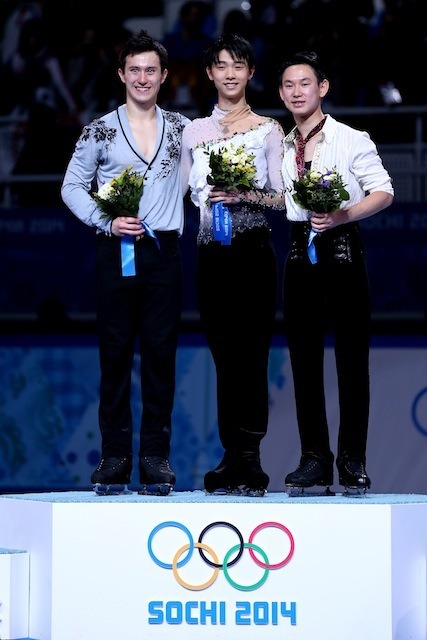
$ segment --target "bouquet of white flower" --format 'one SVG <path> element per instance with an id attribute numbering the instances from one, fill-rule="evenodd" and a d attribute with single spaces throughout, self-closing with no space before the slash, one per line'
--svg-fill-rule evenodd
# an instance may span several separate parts
<path id="1" fill-rule="evenodd" d="M 256 169 L 254 162 L 254 155 L 247 153 L 243 146 L 235 147 L 231 144 L 229 148 L 223 147 L 217 151 L 205 152 L 209 154 L 209 166 L 211 170 L 211 174 L 207 176 L 207 180 L 208 184 L 221 187 L 225 190 L 230 191 L 241 189 L 247 190 L 255 187 Z"/>
<path id="2" fill-rule="evenodd" d="M 131 216 L 136 217 L 138 214 L 139 204 L 143 191 L 143 176 L 132 170 L 133 164 L 122 171 L 120 175 L 102 186 L 99 191 L 92 194 L 96 202 L 103 212 L 101 218 L 113 219 L 120 216 Z"/>
<path id="3" fill-rule="evenodd" d="M 294 201 L 305 209 L 309 211 L 320 213 L 329 213 L 338 209 L 343 201 L 349 200 L 349 194 L 345 187 L 342 177 L 337 172 L 336 168 L 323 173 L 313 170 L 304 170 L 300 178 L 293 181 L 293 186 L 295 190 L 293 197 Z"/>
<path id="4" fill-rule="evenodd" d="M 248 190 L 256 187 L 256 168 L 254 162 L 255 156 L 248 153 L 242 145 L 236 148 L 232 144 L 228 147 L 219 148 L 218 151 L 205 151 L 209 156 L 209 165 L 211 172 L 207 177 L 207 184 L 221 188 L 226 191 Z M 212 205 L 213 229 L 214 240 L 218 240 L 223 244 L 229 245 L 231 243 L 232 229 L 232 218 L 230 210 L 221 202 L 217 202 Z"/>
<path id="5" fill-rule="evenodd" d="M 304 170 L 300 178 L 292 182 L 295 190 L 293 197 L 294 201 L 305 209 L 311 212 L 322 213 L 329 213 L 338 210 L 343 201 L 349 200 L 350 196 L 346 189 L 342 177 L 334 168 L 323 173 L 313 170 Z M 309 258 L 312 264 L 317 263 L 317 257 L 316 248 L 314 242 L 317 232 L 311 229 L 309 234 L 307 250 Z"/>
<path id="6" fill-rule="evenodd" d="M 144 177 L 133 170 L 132 172 L 133 164 L 123 170 L 121 174 L 102 186 L 97 192 L 91 193 L 94 199 L 103 212 L 101 218 L 107 219 L 111 221 L 120 216 L 126 216 L 137 217 L 138 215 L 140 201 L 143 191 L 144 184 L 143 183 Z M 134 237 L 124 235 L 121 239 L 121 263 L 123 276 L 132 276 L 136 275 Z M 158 240 L 155 234 L 146 223 L 142 220 L 142 226 L 148 234 L 155 240 L 158 246 Z M 135 239 L 139 240 L 139 236 Z"/>

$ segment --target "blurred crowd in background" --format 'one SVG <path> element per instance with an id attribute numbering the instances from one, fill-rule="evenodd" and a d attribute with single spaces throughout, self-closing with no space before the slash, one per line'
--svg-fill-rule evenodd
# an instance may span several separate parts
<path id="1" fill-rule="evenodd" d="M 45 327 L 64 326 L 69 314 L 92 313 L 92 253 L 81 248 L 93 240 L 71 215 L 64 216 L 59 185 L 83 125 L 122 104 L 125 90 L 117 75 L 118 51 L 129 36 L 143 28 L 166 45 L 170 56 L 169 77 L 159 94 L 159 104 L 166 109 L 178 110 L 192 118 L 210 113 L 215 97 L 203 67 L 203 53 L 209 43 L 224 31 L 242 34 L 252 43 L 256 58 L 256 71 L 247 91 L 248 102 L 257 112 L 276 117 L 287 132 L 293 123 L 279 99 L 277 70 L 282 59 L 296 50 L 313 49 L 321 53 L 332 84 L 324 109 L 357 128 L 367 129 L 378 143 L 391 147 L 381 151 L 395 182 L 398 201 L 419 204 L 420 213 L 377 216 L 370 235 L 372 287 L 377 313 L 418 313 L 425 308 L 426 293 L 418 275 L 425 270 L 425 222 L 427 141 L 427 85 L 424 75 L 427 64 L 427 0 L 250 0 L 121 0 L 113 5 L 97 0 L 0 0 L 0 212 L 3 270 L 9 274 L 0 296 L 0 309 L 3 314 L 36 314 Z M 184 240 L 188 274 L 192 273 L 197 217 L 188 214 Z M 280 220 L 271 215 L 278 241 L 279 259 L 283 259 L 285 248 Z M 189 314 L 196 307 L 191 287 L 187 287 L 184 307 Z M 77 265 L 71 247 L 78 245 L 82 258 Z M 386 244 L 381 222 L 391 225 Z"/>
<path id="2" fill-rule="evenodd" d="M 3 153 L 0 157 L 0 173 L 29 174 L 62 172 L 82 127 L 94 117 L 113 109 L 123 101 L 123 88 L 117 77 L 117 53 L 130 34 L 153 24 L 153 18 L 159 18 L 160 33 L 149 33 L 164 43 L 170 55 L 170 76 L 161 93 L 159 104 L 166 108 L 177 109 L 193 117 L 207 114 L 215 98 L 202 65 L 203 52 L 211 40 L 224 31 L 243 34 L 254 46 L 257 64 L 248 95 L 248 102 L 259 110 L 283 109 L 277 94 L 277 70 L 281 59 L 296 49 L 314 49 L 322 56 L 331 81 L 330 103 L 337 106 L 370 107 L 395 104 L 424 105 L 427 101 L 427 84 L 424 79 L 427 57 L 427 4 L 425 0 L 259 0 L 229 3 L 230 9 L 219 22 L 213 1 L 192 1 L 179 3 L 175 22 L 169 28 L 161 18 L 166 10 L 167 0 L 136 1 L 122 0 L 109 8 L 99 0 L 36 0 L 30 1 L 0 0 L 1 39 L 0 43 L 1 67 L 0 117 L 15 123 L 1 128 Z"/>

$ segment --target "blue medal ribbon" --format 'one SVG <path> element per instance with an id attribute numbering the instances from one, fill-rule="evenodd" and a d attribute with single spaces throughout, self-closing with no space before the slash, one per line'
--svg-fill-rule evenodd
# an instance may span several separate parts
<path id="1" fill-rule="evenodd" d="M 222 245 L 231 245 L 232 225 L 231 213 L 228 208 L 221 202 L 212 203 L 213 232 L 214 239 L 220 241 Z"/>
<path id="2" fill-rule="evenodd" d="M 155 233 L 146 222 L 142 221 L 142 227 L 144 228 L 147 235 L 154 239 L 159 250 L 160 250 L 160 244 L 158 239 Z"/>
<path id="3" fill-rule="evenodd" d="M 314 243 L 314 238 L 318 235 L 317 232 L 312 229 L 311 228 L 308 240 L 307 251 L 311 264 L 316 264 L 318 261 L 315 244 Z"/>
<path id="4" fill-rule="evenodd" d="M 136 276 L 135 255 L 135 248 L 134 243 L 135 241 L 133 236 L 123 236 L 121 239 L 121 258 L 122 276 Z"/>
<path id="5" fill-rule="evenodd" d="M 135 238 L 132 236 L 123 236 L 121 239 L 121 258 L 122 276 L 127 277 L 136 275 L 135 254 Z M 154 239 L 159 250 L 160 250 L 160 243 L 155 233 L 146 222 L 142 221 L 142 227 L 144 228 L 147 235 Z"/>

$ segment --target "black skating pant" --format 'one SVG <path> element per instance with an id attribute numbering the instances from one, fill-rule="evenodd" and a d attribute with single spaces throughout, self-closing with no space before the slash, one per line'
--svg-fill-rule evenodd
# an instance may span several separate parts
<path id="1" fill-rule="evenodd" d="M 97 314 L 101 376 L 100 389 L 99 422 L 102 439 L 102 456 L 132 455 L 131 389 L 135 347 L 139 343 L 142 406 L 139 451 L 140 455 L 157 455 L 168 458 L 170 450 L 171 428 L 171 417 L 174 399 L 176 354 L 181 310 L 182 288 L 182 265 L 178 234 L 174 232 L 157 232 L 160 245 L 160 251 L 152 238 L 145 236 L 135 243 L 136 259 L 136 276 L 121 276 L 120 238 L 101 235 L 97 236 L 96 276 Z"/>
<path id="2" fill-rule="evenodd" d="M 237 233 L 230 246 L 222 246 L 218 241 L 199 245 L 196 272 L 198 302 L 203 329 L 216 367 L 218 427 L 221 442 L 226 452 L 231 454 L 249 450 L 258 450 L 260 441 L 266 434 L 268 422 L 268 362 L 275 317 L 277 298 L 277 263 L 268 228 L 256 228 Z"/>
<path id="3" fill-rule="evenodd" d="M 339 430 L 337 450 L 337 463 L 344 457 L 353 458 L 365 462 L 369 411 L 369 351 L 370 329 L 370 295 L 363 248 L 357 224 L 351 223 L 337 227 L 318 236 L 316 240 L 318 263 L 313 266 L 308 260 L 306 250 L 309 227 L 306 223 L 291 223 L 291 245 L 284 272 L 284 290 L 283 301 L 286 339 L 290 354 L 295 391 L 296 407 L 302 454 L 313 453 L 329 461 L 332 456 L 330 445 L 326 412 L 324 382 L 324 347 L 326 334 L 330 333 L 333 338 L 338 384 L 339 410 Z"/>

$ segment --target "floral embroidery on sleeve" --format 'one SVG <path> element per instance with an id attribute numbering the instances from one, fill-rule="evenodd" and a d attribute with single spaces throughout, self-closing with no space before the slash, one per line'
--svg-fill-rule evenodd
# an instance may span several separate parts
<path id="1" fill-rule="evenodd" d="M 159 174 L 159 178 L 165 178 L 173 171 L 180 157 L 181 149 L 182 132 L 185 125 L 185 123 L 180 113 L 165 111 L 164 116 L 169 126 L 168 126 L 166 134 L 166 144 L 165 157 L 161 163 L 161 170 Z"/>
<path id="2" fill-rule="evenodd" d="M 107 141 L 106 149 L 107 147 L 107 150 L 111 142 L 113 142 L 116 137 L 117 133 L 117 129 L 107 127 L 104 120 L 100 119 L 95 119 L 88 125 L 84 127 L 80 139 L 86 143 L 92 135 L 97 143 Z"/>

